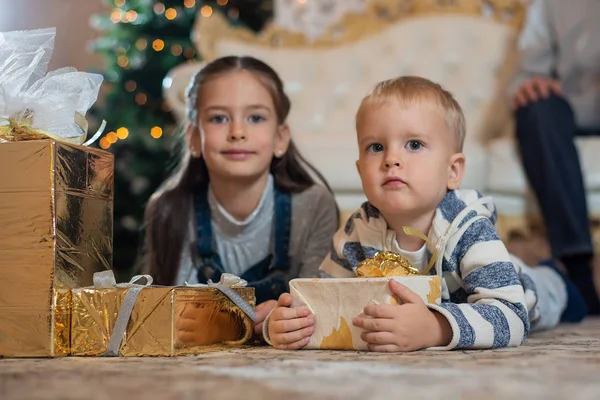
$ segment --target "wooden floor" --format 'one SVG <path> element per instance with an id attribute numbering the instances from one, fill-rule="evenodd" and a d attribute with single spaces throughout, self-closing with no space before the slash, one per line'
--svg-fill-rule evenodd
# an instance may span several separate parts
<path id="1" fill-rule="evenodd" d="M 179 358 L 115 358 L 11 359 L 0 360 L 0 399 L 155 399 L 318 399 L 457 399 L 600 399 L 600 319 L 594 319 L 575 326 L 562 326 L 555 330 L 533 335 L 519 348 L 481 351 L 421 352 L 406 354 L 383 354 L 348 352 L 314 351 L 285 352 L 261 347 L 215 351 L 199 356 Z"/>

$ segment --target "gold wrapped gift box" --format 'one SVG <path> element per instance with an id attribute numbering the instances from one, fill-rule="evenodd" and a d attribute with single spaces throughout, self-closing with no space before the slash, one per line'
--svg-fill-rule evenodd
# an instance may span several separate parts
<path id="1" fill-rule="evenodd" d="M 223 345 L 241 345 L 250 339 L 253 333 L 253 321 L 227 297 L 216 288 L 150 286 L 141 290 L 137 298 L 122 341 L 118 351 L 120 356 L 175 356 L 199 353 L 208 346 Z M 97 356 L 105 353 L 128 288 L 117 287 L 106 289 L 81 288 L 72 290 L 72 299 L 71 354 L 75 356 Z M 254 288 L 232 288 L 239 295 L 250 305 L 255 306 Z"/>
<path id="2" fill-rule="evenodd" d="M 0 143 L 0 286 L 0 356 L 29 357 L 61 356 L 69 354 L 68 344 L 70 288 L 91 285 L 94 272 L 110 268 L 112 263 L 113 211 L 113 155 L 101 150 L 63 143 L 52 140 Z"/>

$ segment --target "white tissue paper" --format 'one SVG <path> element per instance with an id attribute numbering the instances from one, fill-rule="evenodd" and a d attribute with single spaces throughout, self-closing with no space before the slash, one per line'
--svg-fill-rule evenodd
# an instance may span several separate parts
<path id="1" fill-rule="evenodd" d="M 103 77 L 98 74 L 80 72 L 71 67 L 63 68 L 47 73 L 48 64 L 53 52 L 56 33 L 56 28 L 0 33 L 0 133 L 4 132 L 0 139 L 7 140 L 27 140 L 18 137 L 18 132 L 13 129 L 12 136 L 8 134 L 10 128 L 20 127 L 48 137 L 76 144 L 84 144 L 87 133 L 87 123 L 84 116 L 97 99 Z"/>

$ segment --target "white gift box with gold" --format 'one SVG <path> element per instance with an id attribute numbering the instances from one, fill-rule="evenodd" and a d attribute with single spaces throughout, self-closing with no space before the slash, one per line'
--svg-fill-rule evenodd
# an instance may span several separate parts
<path id="1" fill-rule="evenodd" d="M 306 307 L 314 317 L 314 331 L 306 348 L 310 349 L 367 350 L 367 343 L 362 340 L 361 334 L 364 330 L 351 324 L 355 317 L 365 317 L 363 311 L 365 307 L 372 305 L 402 305 L 401 300 L 390 291 L 389 282 L 391 278 L 405 286 L 421 297 L 424 303 L 437 305 L 441 304 L 442 278 L 440 274 L 442 259 L 437 256 L 440 252 L 440 248 L 433 245 L 425 235 L 409 227 L 404 227 L 405 233 L 423 239 L 433 251 L 427 268 L 423 272 L 416 268 L 400 255 L 387 251 L 379 252 L 359 263 L 355 272 L 356 278 L 293 279 L 290 283 L 290 292 L 293 298 L 292 308 Z M 428 274 L 436 266 L 437 275 Z"/>
<path id="2" fill-rule="evenodd" d="M 361 338 L 362 329 L 353 325 L 352 320 L 362 314 L 365 307 L 369 305 L 386 304 L 399 304 L 398 300 L 391 291 L 389 285 L 389 280 L 394 279 L 407 287 L 420 296 L 426 304 L 441 304 L 441 276 L 430 276 L 395 276 L 379 278 L 334 278 L 312 279 L 295 279 L 290 282 L 290 289 L 293 299 L 292 307 L 307 307 L 314 316 L 314 326 L 315 330 L 306 348 L 314 349 L 359 350 L 367 350 L 367 344 Z"/>

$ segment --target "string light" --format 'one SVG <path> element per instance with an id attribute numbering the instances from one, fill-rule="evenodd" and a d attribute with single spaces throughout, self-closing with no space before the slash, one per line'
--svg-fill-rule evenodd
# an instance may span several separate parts
<path id="1" fill-rule="evenodd" d="M 131 11 L 127 11 L 126 15 L 126 19 L 128 22 L 132 22 L 136 20 L 138 15 L 137 16 L 137 12 L 133 10 L 129 10 Z"/>
<path id="2" fill-rule="evenodd" d="M 139 93 L 135 95 L 135 100 L 138 105 L 145 105 L 147 101 L 147 95 L 143 93 Z"/>
<path id="3" fill-rule="evenodd" d="M 183 49 L 181 45 L 177 44 L 176 44 L 171 47 L 171 53 L 175 56 L 179 56 L 183 53 Z"/>
<path id="4" fill-rule="evenodd" d="M 129 63 L 129 60 L 127 56 L 123 55 L 122 55 L 118 57 L 117 62 L 118 65 L 123 68 L 127 67 Z"/>
<path id="5" fill-rule="evenodd" d="M 184 0 L 184 6 L 187 8 L 191 8 L 195 7 L 195 0 Z"/>
<path id="6" fill-rule="evenodd" d="M 201 8 L 201 14 L 202 16 L 207 18 L 211 16 L 213 12 L 212 7 L 206 5 Z"/>
<path id="7" fill-rule="evenodd" d="M 237 19 L 239 16 L 239 10 L 236 8 L 230 8 L 228 12 L 228 16 L 232 19 Z"/>
<path id="8" fill-rule="evenodd" d="M 165 13 L 165 17 L 169 20 L 172 20 L 176 18 L 177 16 L 177 11 L 173 8 L 168 8 Z"/>
<path id="9" fill-rule="evenodd" d="M 154 5 L 154 12 L 159 15 L 165 12 L 165 6 L 164 4 L 159 2 Z"/>
<path id="10" fill-rule="evenodd" d="M 228 2 L 228 0 L 217 0 L 217 3 L 222 6 L 225 6 Z"/>
<path id="11" fill-rule="evenodd" d="M 156 126 L 152 128 L 151 127 L 150 133 L 153 138 L 157 139 L 161 137 L 163 133 L 163 129 L 157 126 Z"/>
<path id="12" fill-rule="evenodd" d="M 130 92 L 134 92 L 136 90 L 137 86 L 136 82 L 132 80 L 130 80 L 126 82 L 125 87 L 126 91 Z"/>
<path id="13" fill-rule="evenodd" d="M 193 58 L 195 54 L 195 50 L 192 48 L 186 48 L 184 52 L 184 56 L 188 59 L 189 59 Z"/>
<path id="14" fill-rule="evenodd" d="M 107 137 L 104 137 L 100 139 L 99 144 L 101 148 L 105 150 L 109 148 L 111 144 L 106 138 Z"/>
<path id="15" fill-rule="evenodd" d="M 120 127 L 122 128 L 117 129 L 116 134 L 119 139 L 125 139 L 128 137 L 129 133 L 128 129 L 124 127 Z"/>
<path id="16" fill-rule="evenodd" d="M 118 138 L 116 133 L 111 131 L 105 137 L 110 144 L 113 144 L 117 142 Z"/>
<path id="17" fill-rule="evenodd" d="M 141 51 L 145 49 L 147 46 L 147 40 L 142 38 L 141 38 L 136 41 L 136 45 L 137 49 Z"/>
<path id="18" fill-rule="evenodd" d="M 113 23 L 117 23 L 121 21 L 122 15 L 122 10 L 118 8 L 114 8 L 110 15 L 110 19 Z"/>
<path id="19" fill-rule="evenodd" d="M 127 0 L 115 0 L 115 5 L 119 7 L 121 7 L 125 5 L 126 1 Z"/>
<path id="20" fill-rule="evenodd" d="M 153 41 L 152 46 L 154 50 L 158 52 L 163 50 L 164 48 L 164 41 L 160 39 L 157 39 Z"/>

